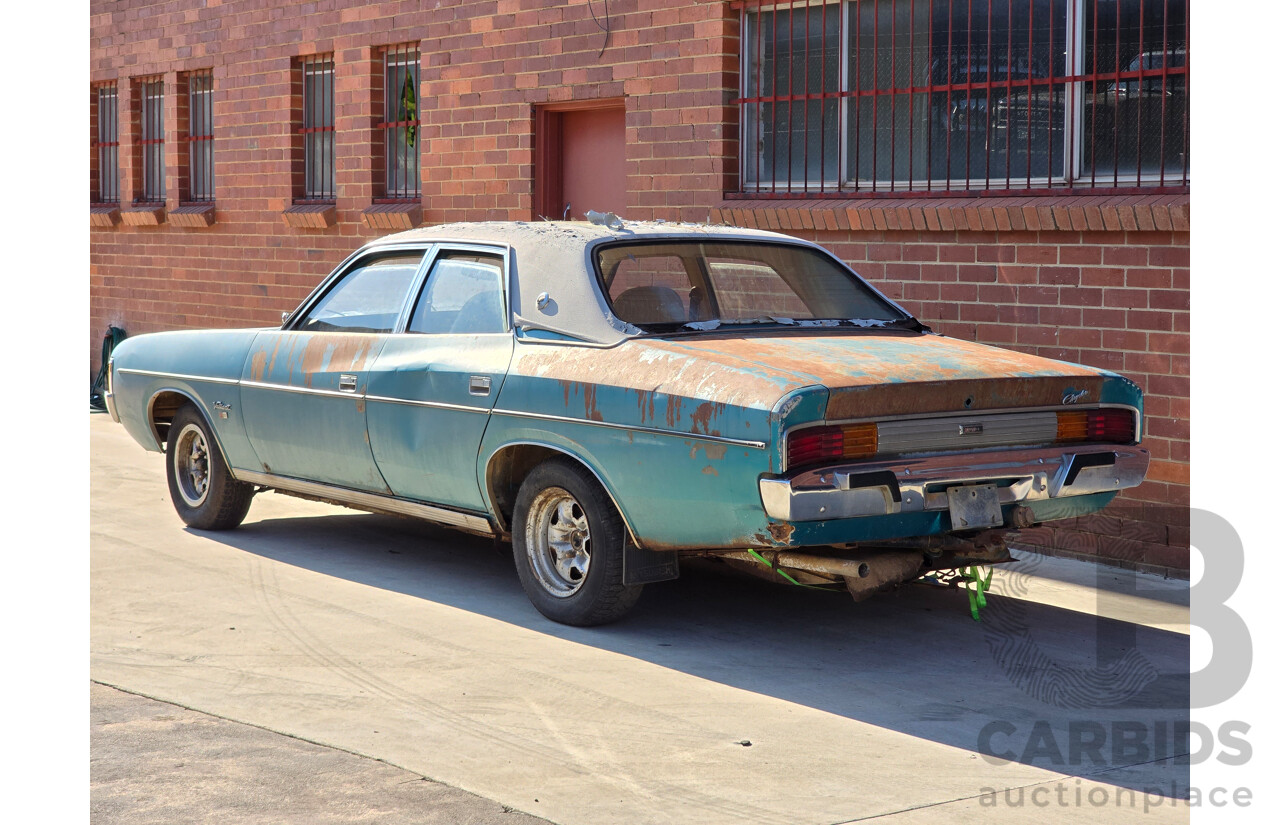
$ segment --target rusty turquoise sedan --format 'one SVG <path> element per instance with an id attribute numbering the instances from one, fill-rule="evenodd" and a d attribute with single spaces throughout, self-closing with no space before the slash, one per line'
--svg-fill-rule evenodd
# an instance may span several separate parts
<path id="1" fill-rule="evenodd" d="M 110 412 L 144 448 L 164 453 L 172 504 L 186 525 L 209 531 L 240 525 L 257 493 L 272 491 L 430 521 L 512 542 L 516 571 L 532 605 L 555 622 L 590 626 L 619 619 L 635 604 L 644 585 L 678 577 L 682 559 L 698 556 L 782 582 L 846 589 L 857 598 L 915 579 L 1009 559 L 1009 532 L 1096 511 L 1146 476 L 1141 390 L 1121 375 L 937 335 L 818 245 L 776 233 L 697 225 L 613 221 L 451 224 L 415 230 L 371 242 L 342 262 L 278 328 L 166 332 L 131 337 L 113 353 L 106 398 Z"/>

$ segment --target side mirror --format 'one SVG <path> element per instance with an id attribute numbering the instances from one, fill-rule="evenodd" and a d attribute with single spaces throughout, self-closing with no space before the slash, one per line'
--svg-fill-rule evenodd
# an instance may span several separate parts
<path id="1" fill-rule="evenodd" d="M 291 311 L 283 311 L 281 315 L 281 326 L 283 327 L 288 321 L 292 313 Z"/>

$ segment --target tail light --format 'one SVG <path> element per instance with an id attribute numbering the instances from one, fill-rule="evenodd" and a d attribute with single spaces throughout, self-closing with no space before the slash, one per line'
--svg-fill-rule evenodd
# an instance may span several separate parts
<path id="1" fill-rule="evenodd" d="M 1061 412 L 1057 413 L 1057 442 L 1087 442 L 1133 443 L 1136 439 L 1136 430 L 1135 417 L 1131 411 L 1123 409 L 1100 409 L 1096 410 Z"/>
<path id="2" fill-rule="evenodd" d="M 876 455 L 878 447 L 877 426 L 873 423 L 807 428 L 789 435 L 787 441 L 787 466 L 792 469 L 829 460 L 858 459 Z"/>

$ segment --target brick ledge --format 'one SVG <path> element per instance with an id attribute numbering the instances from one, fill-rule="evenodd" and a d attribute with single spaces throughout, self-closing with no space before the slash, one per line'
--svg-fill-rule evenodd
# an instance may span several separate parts
<path id="1" fill-rule="evenodd" d="M 369 229 L 388 230 L 394 231 L 411 229 L 421 224 L 423 219 L 423 211 L 420 203 L 385 203 L 371 205 L 362 212 L 361 219 L 364 226 Z"/>
<path id="2" fill-rule="evenodd" d="M 205 203 L 179 207 L 169 212 L 169 222 L 175 225 L 190 228 L 206 228 L 216 223 L 216 206 L 211 203 Z"/>
<path id="3" fill-rule="evenodd" d="M 90 210 L 90 227 L 110 228 L 114 227 L 120 220 L 120 208 L 116 205 L 91 205 Z"/>
<path id="4" fill-rule="evenodd" d="M 806 230 L 827 231 L 977 231 L 987 232 L 1030 231 L 1140 231 L 1189 232 L 1189 194 L 1155 194 L 1151 195 L 1075 195 L 1056 197 L 906 198 L 863 200 L 724 200 L 710 211 L 710 222 L 778 231 Z"/>
<path id="5" fill-rule="evenodd" d="M 336 223 L 336 207 L 332 204 L 295 204 L 285 209 L 281 214 L 285 223 L 294 228 L 321 229 L 328 229 Z"/>
<path id="6" fill-rule="evenodd" d="M 141 206 L 135 206 L 121 211 L 121 219 L 124 224 L 130 226 L 157 226 L 165 222 L 166 212 L 164 205 L 145 205 Z"/>

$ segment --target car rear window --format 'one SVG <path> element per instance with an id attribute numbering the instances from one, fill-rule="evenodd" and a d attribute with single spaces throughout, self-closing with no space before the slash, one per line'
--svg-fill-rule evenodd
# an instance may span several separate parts
<path id="1" fill-rule="evenodd" d="M 909 318 L 876 291 L 826 254 L 805 246 L 767 243 L 674 241 L 614 244 L 601 247 L 596 254 L 597 272 L 615 316 L 642 329 L 658 331 L 701 322 L 739 323 L 818 320 L 900 321 Z"/>

